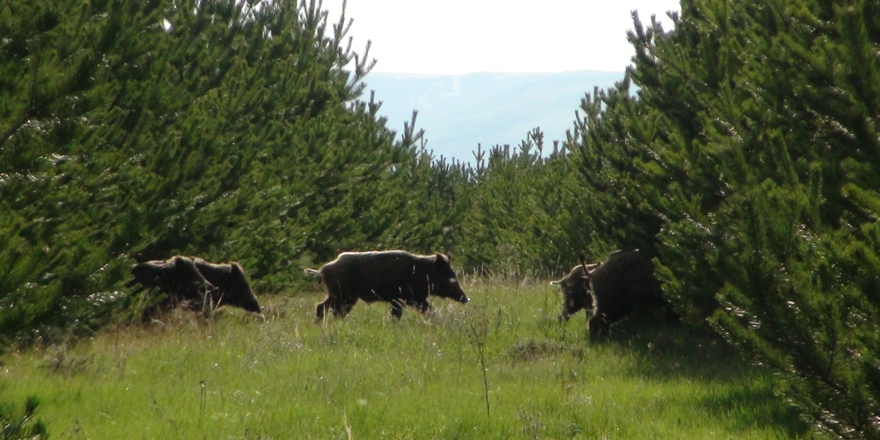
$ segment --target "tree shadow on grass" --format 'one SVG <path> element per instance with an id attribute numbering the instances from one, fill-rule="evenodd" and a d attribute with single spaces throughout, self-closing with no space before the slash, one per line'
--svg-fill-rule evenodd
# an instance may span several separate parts
<path id="1" fill-rule="evenodd" d="M 754 428 L 773 429 L 785 433 L 788 438 L 815 438 L 798 410 L 785 402 L 783 397 L 774 394 L 771 372 L 744 359 L 740 353 L 716 335 L 678 322 L 672 323 L 663 320 L 647 319 L 622 320 L 610 334 L 590 344 L 609 345 L 629 351 L 633 358 L 630 374 L 656 381 L 678 381 L 683 379 L 705 383 L 711 391 L 709 396 L 696 399 L 693 404 L 701 408 L 710 416 L 729 419 L 732 434 Z"/>
<path id="2" fill-rule="evenodd" d="M 808 424 L 802 420 L 800 412 L 795 408 L 786 404 L 782 398 L 774 394 L 769 384 L 761 387 L 743 387 L 735 389 L 729 389 L 722 394 L 710 396 L 697 400 L 694 404 L 706 410 L 708 414 L 714 417 L 727 419 L 730 423 L 729 428 L 732 432 L 740 432 L 756 427 L 763 430 L 774 429 L 783 432 L 790 438 L 817 438 L 810 430 Z M 736 414 L 735 418 L 729 415 Z"/>

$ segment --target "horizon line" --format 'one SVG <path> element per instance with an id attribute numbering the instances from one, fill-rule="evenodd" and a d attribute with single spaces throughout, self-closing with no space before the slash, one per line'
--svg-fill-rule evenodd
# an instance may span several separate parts
<path id="1" fill-rule="evenodd" d="M 546 75 L 572 73 L 584 72 L 599 73 L 625 73 L 626 68 L 619 70 L 591 69 L 576 69 L 560 71 L 475 71 L 464 73 L 418 73 L 396 72 L 378 72 L 370 71 L 365 78 L 367 78 L 372 74 L 391 75 L 410 76 L 433 77 L 467 76 L 468 75 L 487 74 L 510 75 Z"/>

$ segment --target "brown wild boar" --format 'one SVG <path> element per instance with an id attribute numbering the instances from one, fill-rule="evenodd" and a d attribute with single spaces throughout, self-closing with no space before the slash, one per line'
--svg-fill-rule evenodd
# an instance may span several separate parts
<path id="1" fill-rule="evenodd" d="M 238 263 L 234 262 L 227 264 L 216 264 L 208 262 L 200 258 L 194 258 L 194 262 L 196 267 L 206 280 L 216 288 L 210 292 L 211 307 L 215 308 L 225 305 L 241 308 L 249 312 L 261 314 L 261 308 L 247 280 L 243 269 Z"/>
<path id="2" fill-rule="evenodd" d="M 201 301 L 208 292 L 215 289 L 214 285 L 207 281 L 191 259 L 183 256 L 175 256 L 167 260 L 152 260 L 133 265 L 131 272 L 134 277 L 126 283 L 127 288 L 139 284 L 146 289 L 157 288 L 168 296 L 161 304 L 171 308 L 176 307 L 183 302 Z"/>
<path id="3" fill-rule="evenodd" d="M 327 293 L 327 298 L 316 307 L 317 320 L 321 321 L 327 311 L 332 309 L 336 317 L 345 317 L 359 299 L 368 302 L 381 301 L 390 302 L 392 307 L 391 311 L 393 318 L 401 318 L 404 305 L 413 307 L 426 314 L 432 308 L 427 298 L 431 295 L 455 300 L 465 304 L 470 300 L 463 291 L 450 264 L 450 260 L 446 255 L 438 254 L 428 256 L 416 255 L 400 250 L 393 251 L 349 252 L 340 254 L 336 260 L 324 264 L 319 270 L 305 268 L 306 273 L 320 275 Z"/>
<path id="4" fill-rule="evenodd" d="M 563 306 L 560 320 L 566 320 L 583 308 L 590 314 L 589 326 L 591 339 L 609 331 L 610 325 L 626 316 L 638 307 L 663 305 L 659 283 L 653 275 L 654 267 L 652 260 L 641 250 L 634 251 L 617 251 L 609 255 L 605 262 L 593 264 L 582 264 L 574 267 L 565 278 L 550 283 L 560 285 L 563 292 Z"/>
<path id="5" fill-rule="evenodd" d="M 638 250 L 632 251 L 618 251 L 611 253 L 605 261 L 589 271 L 590 290 L 593 298 L 594 312 L 589 322 L 589 330 L 591 338 L 608 332 L 610 325 L 626 316 L 638 307 L 663 305 L 660 284 L 654 275 L 654 263 L 645 252 Z"/>

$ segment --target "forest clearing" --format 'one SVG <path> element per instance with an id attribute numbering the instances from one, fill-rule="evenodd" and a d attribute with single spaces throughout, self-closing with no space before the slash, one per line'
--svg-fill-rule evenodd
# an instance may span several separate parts
<path id="1" fill-rule="evenodd" d="M 109 330 L 78 344 L 6 355 L 3 367 L 0 394 L 19 403 L 30 395 L 40 396 L 39 419 L 50 420 L 49 433 L 55 439 L 148 438 L 318 438 L 325 439 L 407 438 L 438 439 L 568 438 L 583 439 L 773 439 L 812 438 L 795 412 L 773 394 L 773 381 L 765 372 L 744 362 L 718 341 L 691 336 L 679 326 L 643 326 L 624 320 L 606 343 L 589 343 L 584 312 L 563 323 L 557 320 L 562 300 L 556 285 L 465 282 L 464 287 L 473 300 L 466 306 L 446 299 L 434 299 L 435 312 L 427 318 L 409 308 L 398 322 L 391 317 L 387 303 L 358 304 L 346 318 L 314 323 L 314 307 L 324 295 L 317 290 L 299 295 L 261 297 L 267 322 L 237 309 L 221 309 L 210 322 L 190 312 L 176 311 L 162 324 Z"/>
<path id="2" fill-rule="evenodd" d="M 585 89 L 564 139 L 549 140 L 537 126 L 517 145 L 475 146 L 473 162 L 434 156 L 415 113 L 402 127 L 391 127 L 364 82 L 376 61 L 349 43 L 350 17 L 331 17 L 313 0 L 10 0 L 0 3 L 0 433 L 5 438 L 259 437 L 404 438 L 791 438 L 828 435 L 846 439 L 880 440 L 880 1 L 682 0 L 680 12 L 670 14 L 673 30 L 633 12 L 631 64 L 614 87 Z M 395 251 L 424 255 L 405 268 L 342 263 L 341 254 Z M 674 327 L 655 327 L 627 312 L 630 304 L 647 299 L 666 306 L 679 319 Z M 582 276 L 566 323 L 558 286 L 548 285 L 578 268 L 594 267 L 589 283 Z M 199 306 L 144 318 L 144 306 L 178 302 Z M 618 260 L 626 277 L 603 275 L 617 251 L 640 258 Z M 333 286 L 326 299 L 303 270 L 310 268 Z M 427 316 L 429 291 L 458 300 L 430 298 L 437 310 Z M 169 271 L 189 275 L 186 288 Z M 591 341 L 610 326 L 610 337 Z M 584 307 L 597 316 L 587 325 Z"/>

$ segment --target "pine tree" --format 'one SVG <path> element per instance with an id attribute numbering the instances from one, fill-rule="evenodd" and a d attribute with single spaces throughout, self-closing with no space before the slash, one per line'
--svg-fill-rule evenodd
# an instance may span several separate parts
<path id="1" fill-rule="evenodd" d="M 486 151 L 478 148 L 476 166 L 472 167 L 469 179 L 468 207 L 463 221 L 462 240 L 458 243 L 466 260 L 466 269 L 484 275 L 497 275 L 517 279 L 551 273 L 555 276 L 576 264 L 585 247 L 582 220 L 578 214 L 586 198 L 579 190 L 575 167 L 571 166 L 568 151 L 554 143 L 552 151 L 545 151 L 544 135 L 537 127 L 515 148 L 497 145 Z"/>
<path id="2" fill-rule="evenodd" d="M 104 324 L 131 300 L 122 285 L 132 262 L 177 254 L 196 255 L 217 261 L 240 260 L 259 292 L 272 292 L 297 283 L 302 259 L 326 259 L 345 249 L 398 244 L 392 230 L 417 230 L 419 218 L 386 202 L 385 195 L 399 192 L 403 169 L 417 158 L 418 133 L 411 127 L 398 137 L 378 115 L 379 103 L 362 101 L 362 79 L 373 66 L 367 51 L 360 55 L 345 44 L 350 21 L 330 22 L 318 3 L 290 1 L 263 2 L 150 0 L 81 2 L 13 1 L 0 4 L 0 91 L 0 244 L 0 334 L 7 343 L 14 336 L 52 337 L 46 332 L 90 332 Z"/>
<path id="3" fill-rule="evenodd" d="M 630 227 L 655 234 L 642 241 L 653 243 L 666 296 L 691 322 L 709 322 L 719 333 L 753 359 L 780 372 L 784 395 L 820 426 L 843 438 L 878 438 L 878 324 L 871 317 L 878 313 L 875 194 L 877 190 L 876 126 L 878 5 L 867 1 L 836 4 L 804 1 L 743 3 L 706 0 L 684 2 L 673 32 L 664 32 L 657 22 L 645 29 L 638 21 L 630 38 L 636 49 L 635 67 L 628 75 L 639 88 L 636 97 L 594 94 L 599 99 L 578 140 L 585 160 L 584 176 L 598 169 L 599 176 L 587 179 L 591 190 L 602 192 L 601 182 L 620 182 L 596 219 L 598 233 L 613 243 L 623 243 L 622 235 L 606 219 L 632 211 L 632 201 L 657 224 L 633 215 Z M 617 163 L 627 150 L 640 153 Z"/>
<path id="4" fill-rule="evenodd" d="M 598 260 L 615 250 L 641 248 L 653 253 L 655 236 L 663 219 L 647 206 L 647 198 L 637 190 L 640 165 L 651 162 L 653 153 L 649 146 L 650 139 L 657 134 L 658 117 L 629 94 L 631 72 L 627 72 L 625 78 L 613 87 L 606 90 L 596 90 L 581 101 L 581 110 L 585 113 L 575 122 L 575 132 L 569 136 L 567 147 L 574 152 L 572 160 L 577 163 L 584 189 L 581 209 L 589 227 L 580 233 L 588 236 L 591 256 Z"/>
<path id="5" fill-rule="evenodd" d="M 99 125 L 100 111 L 112 86 L 106 82 L 110 70 L 107 64 L 112 47 L 103 36 L 113 31 L 112 8 L 107 4 L 88 5 L 76 2 L 5 2 L 0 8 L 0 32 L 4 45 L 0 54 L 0 133 L 0 172 L 4 177 L 0 186 L 0 242 L 4 243 L 0 251 L 0 335 L 3 341 L 16 334 L 46 337 L 46 323 L 69 323 L 73 332 L 89 329 L 104 311 L 101 306 L 111 294 L 94 288 L 97 279 L 111 273 L 118 274 L 118 265 L 108 264 L 108 243 L 102 241 L 108 232 L 95 222 L 106 219 L 113 209 L 94 202 L 107 194 L 100 191 L 110 176 L 103 172 L 84 174 L 92 170 L 105 170 L 106 162 L 123 158 L 109 154 L 83 154 L 90 133 Z M 132 14 L 130 24 L 134 30 L 144 27 L 144 17 Z M 144 3 L 144 10 L 149 10 L 152 4 Z"/>

